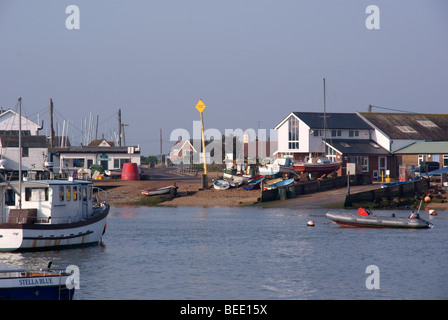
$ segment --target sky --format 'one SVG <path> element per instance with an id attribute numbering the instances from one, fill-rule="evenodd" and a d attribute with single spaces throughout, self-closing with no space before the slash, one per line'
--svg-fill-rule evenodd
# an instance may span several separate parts
<path id="1" fill-rule="evenodd" d="M 142 155 L 156 155 L 160 153 L 160 130 L 162 130 L 162 152 L 167 154 L 177 138 L 170 136 L 177 129 L 186 129 L 193 137 L 193 121 L 200 121 L 200 114 L 195 107 L 200 98 L 206 106 L 203 114 L 205 129 L 214 128 L 224 133 L 226 129 L 272 129 L 291 112 L 310 111 L 323 112 L 324 104 L 323 78 L 326 84 L 326 112 L 365 112 L 369 105 L 411 112 L 447 113 L 448 67 L 448 0 L 147 0 L 39 0 L 0 0 L 0 108 L 16 110 L 18 97 L 22 97 L 23 115 L 34 121 L 44 121 L 43 134 L 49 134 L 49 107 L 51 98 L 54 104 L 54 121 L 59 135 L 63 128 L 73 144 L 79 144 L 89 137 L 113 140 L 118 132 L 118 110 L 121 110 L 126 145 L 140 145 Z M 79 29 L 66 28 L 76 21 L 73 11 L 65 11 L 70 4 L 79 8 Z M 378 10 L 365 12 L 370 5 L 375 5 Z M 373 107 L 376 112 L 393 111 Z"/>

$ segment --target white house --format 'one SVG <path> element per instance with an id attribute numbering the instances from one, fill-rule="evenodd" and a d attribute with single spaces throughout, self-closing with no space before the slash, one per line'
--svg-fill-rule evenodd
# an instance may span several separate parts
<path id="1" fill-rule="evenodd" d="M 19 114 L 9 108 L 8 110 L 4 111 L 0 114 L 0 134 L 18 135 L 19 129 Z M 42 129 L 42 127 L 26 118 L 23 116 L 21 116 L 21 120 L 22 134 L 26 136 L 29 135 L 35 136 L 39 134 L 38 132 Z"/>
<path id="2" fill-rule="evenodd" d="M 313 160 L 320 157 L 326 157 L 334 161 L 342 161 L 342 165 L 338 172 L 341 176 L 346 173 L 347 163 L 355 163 L 357 172 L 370 174 L 376 178 L 390 168 L 392 154 L 387 150 L 372 140 L 373 128 L 356 113 L 328 113 L 304 112 L 292 112 L 275 127 L 278 133 L 278 141 L 277 158 L 291 157 L 297 162 Z"/>
<path id="3" fill-rule="evenodd" d="M 19 157 L 22 157 L 22 171 L 43 171 L 48 157 L 48 143 L 46 137 L 38 134 L 42 127 L 22 116 L 21 115 L 22 149 L 22 153 L 19 152 L 19 114 L 10 109 L 0 113 L 0 150 L 1 164 L 0 169 L 8 171 L 19 171 Z"/>
<path id="4" fill-rule="evenodd" d="M 277 130 L 278 145 L 277 154 L 278 157 L 291 157 L 297 161 L 303 161 L 310 158 L 320 157 L 325 154 L 330 157 L 334 157 L 335 155 L 324 142 L 339 139 L 370 139 L 370 132 L 372 129 L 369 125 L 354 113 L 326 113 L 325 123 L 324 120 L 324 113 L 312 112 L 292 112 L 287 116 L 273 129 Z"/>

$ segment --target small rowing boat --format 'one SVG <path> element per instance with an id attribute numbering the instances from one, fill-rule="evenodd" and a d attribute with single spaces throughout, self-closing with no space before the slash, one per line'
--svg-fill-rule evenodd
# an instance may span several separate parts
<path id="1" fill-rule="evenodd" d="M 247 185 L 243 186 L 243 189 L 248 191 L 251 190 L 259 188 L 260 184 L 265 178 L 264 176 L 258 176 L 248 182 Z"/>
<path id="2" fill-rule="evenodd" d="M 396 217 L 394 213 L 390 216 L 378 216 L 374 215 L 369 211 L 360 207 L 358 210 L 358 215 L 351 213 L 327 213 L 326 217 L 342 227 L 358 227 L 381 228 L 410 228 L 414 229 L 419 228 L 432 228 L 432 223 L 420 218 L 419 214 L 413 213 L 407 217 Z"/>
<path id="3" fill-rule="evenodd" d="M 224 180 L 215 180 L 213 183 L 214 189 L 219 190 L 224 190 L 229 189 L 230 186 L 229 182 L 228 182 Z"/>
<path id="4" fill-rule="evenodd" d="M 168 186 L 143 190 L 140 192 L 144 195 L 150 196 L 154 195 L 158 195 L 170 193 L 173 193 L 178 188 L 174 185 L 169 185 L 171 186 Z"/>

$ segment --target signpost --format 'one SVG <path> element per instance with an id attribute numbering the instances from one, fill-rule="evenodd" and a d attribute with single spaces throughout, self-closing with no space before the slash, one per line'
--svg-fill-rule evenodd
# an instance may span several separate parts
<path id="1" fill-rule="evenodd" d="M 203 121 L 203 112 L 206 106 L 202 101 L 201 99 L 200 99 L 196 106 L 196 108 L 200 113 L 201 122 L 202 140 L 203 163 L 204 167 L 204 173 L 202 176 L 202 187 L 204 188 L 208 188 L 207 171 L 206 159 L 205 146 L 204 124 Z"/>

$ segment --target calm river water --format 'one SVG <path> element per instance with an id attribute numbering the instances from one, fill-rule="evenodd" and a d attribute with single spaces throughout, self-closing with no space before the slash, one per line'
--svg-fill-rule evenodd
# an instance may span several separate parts
<path id="1" fill-rule="evenodd" d="M 54 266 L 77 265 L 80 271 L 80 288 L 75 295 L 77 300 L 110 299 L 207 299 L 211 300 L 330 299 L 448 299 L 448 211 L 429 218 L 434 225 L 433 229 L 415 230 L 342 228 L 324 218 L 327 210 L 304 210 L 248 208 L 200 208 L 112 207 L 103 246 L 57 251 L 30 253 L 0 253 L 0 262 L 19 267 L 45 267 L 50 260 Z M 366 272 L 366 268 L 373 265 L 379 268 L 374 273 Z M 368 289 L 366 283 L 379 285 L 379 288 Z M 308 220 L 315 221 L 316 227 L 307 227 Z M 388 215 L 392 212 L 376 211 L 376 215 Z M 405 216 L 409 213 L 402 211 L 397 216 Z"/>

